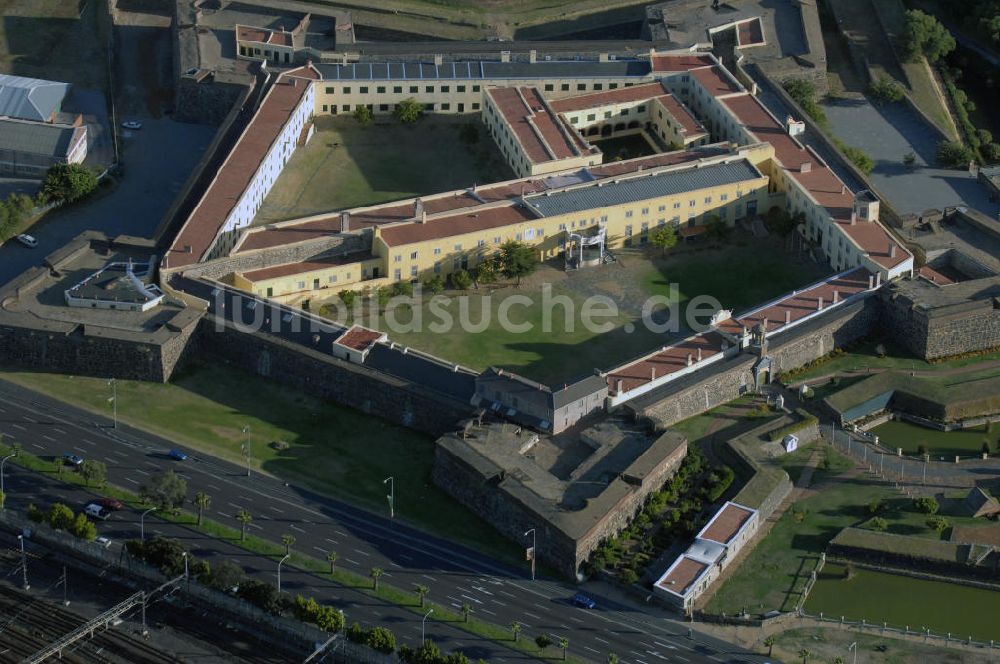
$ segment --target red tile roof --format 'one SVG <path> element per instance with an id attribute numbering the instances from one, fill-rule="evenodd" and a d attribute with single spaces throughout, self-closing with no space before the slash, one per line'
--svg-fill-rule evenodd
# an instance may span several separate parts
<path id="1" fill-rule="evenodd" d="M 957 281 L 924 264 L 918 271 L 919 276 L 921 276 L 938 285 L 947 285 L 955 283 Z"/>
<path id="2" fill-rule="evenodd" d="M 278 45 L 289 47 L 292 46 L 292 33 L 248 26 L 236 26 L 237 40 Z"/>
<path id="3" fill-rule="evenodd" d="M 710 67 L 705 67 L 691 70 L 691 74 L 707 91 L 711 96 L 715 97 L 740 92 L 742 91 L 741 87 L 735 82 L 729 74 L 718 65 Z"/>
<path id="4" fill-rule="evenodd" d="M 700 534 L 701 538 L 727 545 L 736 535 L 743 526 L 753 515 L 753 511 L 733 503 L 729 502 L 714 516 L 710 523 Z"/>
<path id="5" fill-rule="evenodd" d="M 562 120 L 549 109 L 540 93 L 536 88 L 524 86 L 515 88 L 511 87 L 488 88 L 487 91 L 500 113 L 513 130 L 527 157 L 533 163 L 541 163 L 578 156 L 584 153 L 575 130 L 566 127 Z"/>
<path id="6" fill-rule="evenodd" d="M 384 333 L 373 330 L 356 325 L 354 325 L 340 337 L 335 342 L 340 345 L 356 350 L 361 351 L 371 347 L 375 343 L 384 336 Z"/>
<path id="7" fill-rule="evenodd" d="M 682 596 L 704 572 L 709 566 L 687 556 L 681 556 L 677 563 L 673 566 L 669 573 L 663 576 L 656 584 L 660 588 Z"/>
<path id="8" fill-rule="evenodd" d="M 253 282 L 293 275 L 311 271 L 355 263 L 372 258 L 371 254 L 362 252 L 300 262 L 284 264 L 250 271 L 243 274 L 245 278 Z"/>
<path id="9" fill-rule="evenodd" d="M 706 54 L 677 54 L 673 55 L 658 55 L 652 57 L 652 68 L 654 72 L 670 72 L 687 71 L 695 68 L 713 65 L 714 61 L 712 57 Z"/>
<path id="10" fill-rule="evenodd" d="M 314 76 L 313 70 L 302 68 L 281 75 L 269 91 L 259 109 L 220 168 L 214 179 L 186 221 L 164 260 L 165 267 L 174 268 L 193 264 L 199 261 L 215 240 L 229 215 L 246 189 L 267 153 L 305 94 L 309 84 L 299 73 Z"/>
<path id="11" fill-rule="evenodd" d="M 662 81 L 604 91 L 554 100 L 549 102 L 550 107 L 557 113 L 564 113 L 615 104 L 642 101 L 664 94 L 666 90 Z"/>
<path id="12" fill-rule="evenodd" d="M 872 275 L 868 270 L 859 267 L 834 279 L 827 280 L 804 290 L 792 293 L 777 301 L 755 310 L 739 318 L 733 325 L 723 328 L 727 331 L 740 330 L 745 326 L 750 329 L 767 319 L 767 332 L 773 332 L 784 326 L 787 312 L 789 323 L 793 323 L 819 310 L 820 299 L 825 309 L 832 304 L 836 293 L 838 302 L 869 289 L 869 279 Z"/>
<path id="13" fill-rule="evenodd" d="M 656 98 L 657 102 L 663 105 L 673 118 L 682 126 L 689 136 L 705 133 L 705 129 L 688 108 L 672 95 L 666 94 Z"/>
<path id="14" fill-rule="evenodd" d="M 512 204 L 481 209 L 474 212 L 468 212 L 430 219 L 426 223 L 410 222 L 381 228 L 381 237 L 389 247 L 475 232 L 491 228 L 496 228 L 536 219 L 532 213 L 519 205 Z"/>
<path id="15" fill-rule="evenodd" d="M 723 336 L 713 332 L 706 332 L 691 337 L 631 364 L 615 369 L 606 376 L 611 394 L 620 393 L 617 387 L 618 380 L 622 381 L 622 392 L 627 392 L 652 381 L 681 370 L 688 366 L 687 362 L 689 355 L 693 362 L 697 362 L 699 348 L 703 361 L 722 351 Z"/>

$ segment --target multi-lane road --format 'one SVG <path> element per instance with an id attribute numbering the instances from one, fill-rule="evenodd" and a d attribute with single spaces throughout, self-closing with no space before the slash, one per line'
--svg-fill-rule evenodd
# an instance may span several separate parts
<path id="1" fill-rule="evenodd" d="M 599 605 L 595 610 L 576 609 L 568 600 L 578 588 L 553 580 L 529 580 L 522 569 L 514 569 L 475 551 L 429 535 L 392 520 L 304 490 L 254 471 L 248 479 L 246 468 L 194 453 L 184 462 L 173 461 L 165 454 L 175 444 L 126 426 L 113 429 L 110 421 L 4 381 L 0 381 L 0 433 L 21 443 L 26 451 L 44 457 L 73 453 L 107 463 L 109 481 L 133 491 L 162 469 L 172 468 L 187 480 L 189 497 L 202 490 L 212 496 L 209 518 L 237 527 L 234 515 L 242 508 L 252 512 L 251 533 L 277 542 L 284 533 L 296 537 L 295 550 L 324 561 L 327 551 L 337 551 L 338 565 L 364 576 L 375 566 L 385 570 L 384 582 L 403 589 L 427 585 L 432 600 L 458 609 L 464 603 L 470 604 L 476 617 L 507 627 L 515 619 L 523 624 L 522 639 L 543 633 L 568 638 L 572 657 L 603 662 L 613 652 L 624 662 L 647 664 L 670 662 L 758 662 L 762 658 L 696 632 L 691 639 L 687 625 L 677 622 L 671 615 L 652 606 L 640 608 L 591 593 Z M 419 644 L 422 617 L 410 610 L 384 603 L 364 593 L 340 587 L 327 580 L 286 566 L 282 572 L 282 587 L 342 608 L 350 621 L 389 626 L 404 643 Z M 96 494 L 47 476 L 6 464 L 7 507 L 23 510 L 30 501 L 42 505 L 61 500 L 78 509 Z M 182 540 L 199 557 L 236 560 L 249 574 L 275 580 L 275 561 L 248 552 L 227 541 L 209 538 L 182 526 L 158 520 L 154 514 L 146 517 L 146 530 Z M 474 636 L 450 624 L 427 621 L 427 635 L 445 650 L 461 650 L 471 657 L 497 661 L 526 659 L 520 652 Z M 98 527 L 101 533 L 118 542 L 138 535 L 138 514 L 125 509 Z"/>

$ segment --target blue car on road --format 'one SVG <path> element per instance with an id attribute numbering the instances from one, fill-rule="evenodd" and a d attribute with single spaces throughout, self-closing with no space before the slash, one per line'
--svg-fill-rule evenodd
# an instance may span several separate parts
<path id="1" fill-rule="evenodd" d="M 576 606 L 587 609 L 592 609 L 596 608 L 596 602 L 592 599 L 583 594 L 577 593 L 579 594 L 574 595 L 571 601 Z"/>
<path id="2" fill-rule="evenodd" d="M 176 449 L 171 449 L 168 453 L 169 458 L 179 461 L 183 461 L 187 460 L 188 456 L 187 454 L 180 450 L 175 448 Z"/>

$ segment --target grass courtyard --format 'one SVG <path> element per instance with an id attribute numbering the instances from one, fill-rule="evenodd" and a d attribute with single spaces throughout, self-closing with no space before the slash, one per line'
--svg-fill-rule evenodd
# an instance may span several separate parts
<path id="1" fill-rule="evenodd" d="M 254 223 L 262 224 L 345 208 L 369 205 L 420 195 L 426 195 L 514 178 L 514 174 L 502 159 L 477 115 L 427 115 L 413 125 L 403 125 L 388 116 L 378 116 L 370 125 L 362 126 L 350 116 L 319 116 L 316 120 L 316 131 L 308 145 L 299 148 L 288 163 L 258 212 Z M 478 140 L 472 144 L 460 141 L 460 130 L 467 123 L 478 128 Z"/>
<path id="2" fill-rule="evenodd" d="M 1000 352 L 986 353 L 931 363 L 914 356 L 904 349 L 890 342 L 882 342 L 868 341 L 841 353 L 818 362 L 803 370 L 792 372 L 792 380 L 796 383 L 834 374 L 849 372 L 862 373 L 872 370 L 897 369 L 906 371 L 943 373 L 1000 360 Z M 877 352 L 880 345 L 886 353 L 882 356 Z"/>
<path id="3" fill-rule="evenodd" d="M 468 292 L 445 291 L 450 300 L 444 308 L 455 321 L 482 322 L 481 332 L 456 323 L 447 330 L 432 329 L 430 323 L 439 319 L 428 296 L 420 306 L 421 327 L 405 331 L 392 330 L 382 314 L 379 321 L 366 321 L 388 331 L 392 340 L 478 370 L 497 365 L 546 383 L 568 380 L 597 368 L 608 369 L 669 342 L 676 334 L 651 330 L 642 320 L 643 306 L 651 296 L 669 296 L 678 306 L 681 321 L 680 334 L 684 334 L 684 305 L 699 294 L 715 297 L 722 307 L 739 312 L 775 296 L 820 279 L 830 271 L 823 265 L 801 261 L 784 253 L 783 244 L 778 238 L 756 239 L 740 234 L 718 249 L 704 244 L 690 245 L 662 257 L 657 250 L 634 249 L 617 252 L 617 263 L 565 273 L 560 259 L 546 264 L 517 288 L 512 284 L 495 285 Z M 592 320 L 610 325 L 609 331 L 584 327 L 581 314 L 586 300 L 595 295 L 614 305 L 614 314 Z M 508 296 L 528 296 L 531 304 L 510 306 L 508 320 L 514 324 L 531 324 L 527 332 L 501 326 L 499 313 Z M 551 299 L 565 297 L 575 313 L 567 319 L 563 305 L 548 307 L 542 295 L 544 285 L 551 285 Z M 409 321 L 411 314 L 400 314 L 396 320 Z M 550 326 L 545 327 L 546 311 L 550 311 Z M 759 256 L 775 257 L 763 264 Z M 672 296 L 671 285 L 676 284 L 676 297 Z M 753 275 L 747 278 L 733 278 L 737 275 Z"/>
<path id="4" fill-rule="evenodd" d="M 926 627 L 939 634 L 949 632 L 957 639 L 973 638 L 981 641 L 1000 640 L 1000 627 L 995 620 L 995 609 L 1000 603 L 1000 592 L 937 581 L 921 579 L 857 568 L 851 580 L 845 577 L 843 566 L 830 563 L 820 574 L 806 604 L 806 609 L 813 614 L 823 613 L 827 616 L 859 620 L 863 619 L 870 623 L 886 622 L 897 627 L 909 626 L 912 631 Z"/>
<path id="5" fill-rule="evenodd" d="M 386 422 L 341 405 L 317 399 L 245 372 L 217 364 L 196 364 L 168 385 L 121 380 L 117 382 L 119 420 L 173 441 L 190 449 L 242 463 L 243 426 L 251 426 L 253 463 L 258 468 L 290 482 L 380 512 L 386 511 L 383 478 L 394 475 L 398 518 L 513 561 L 518 548 L 497 533 L 492 527 L 437 488 L 430 479 L 434 441 L 428 436 Z M 1 371 L 0 377 L 109 417 L 109 389 L 104 379 L 37 373 Z M 290 446 L 281 452 L 268 445 L 273 441 L 284 441 Z M 114 470 L 110 469 L 109 482 L 115 483 Z"/>
<path id="6" fill-rule="evenodd" d="M 917 455 L 922 446 L 931 457 L 946 456 L 950 458 L 955 455 L 972 456 L 980 453 L 983 442 L 987 443 L 991 453 L 996 449 L 997 438 L 1000 433 L 988 432 L 982 427 L 946 432 L 920 426 L 904 421 L 890 421 L 874 428 L 870 431 L 879 436 L 879 442 L 891 449 L 902 448 L 904 454 Z"/>

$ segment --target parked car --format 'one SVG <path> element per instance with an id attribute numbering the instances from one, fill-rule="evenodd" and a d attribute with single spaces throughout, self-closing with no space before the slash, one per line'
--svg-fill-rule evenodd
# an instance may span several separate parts
<path id="1" fill-rule="evenodd" d="M 86 506 L 84 512 L 89 517 L 101 520 L 106 520 L 111 516 L 111 512 L 102 506 L 95 503 L 91 503 Z"/>
<path id="2" fill-rule="evenodd" d="M 130 121 L 126 121 L 122 123 L 122 127 L 126 129 L 135 130 L 141 130 L 142 126 L 141 122 L 132 120 Z"/>
<path id="3" fill-rule="evenodd" d="M 587 609 L 592 609 L 596 608 L 596 602 L 584 594 L 578 593 L 573 596 L 571 602 L 576 606 Z"/>
<path id="4" fill-rule="evenodd" d="M 31 235 L 27 234 L 20 234 L 15 238 L 23 245 L 30 248 L 36 248 L 38 244 L 37 239 Z"/>
<path id="5" fill-rule="evenodd" d="M 95 538 L 94 543 L 105 548 L 110 547 L 112 541 L 108 538 L 103 536 L 99 536 Z"/>
<path id="6" fill-rule="evenodd" d="M 79 466 L 83 463 L 84 459 L 78 455 L 69 453 L 64 453 L 63 460 L 66 465 Z"/>
<path id="7" fill-rule="evenodd" d="M 118 511 L 124 508 L 124 504 L 119 500 L 112 498 L 102 498 L 94 501 L 94 503 L 110 511 Z"/>
<path id="8" fill-rule="evenodd" d="M 169 458 L 179 461 L 183 461 L 187 460 L 188 456 L 187 454 L 180 450 L 175 448 L 176 449 L 171 449 L 168 453 Z"/>

